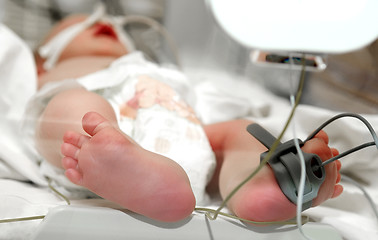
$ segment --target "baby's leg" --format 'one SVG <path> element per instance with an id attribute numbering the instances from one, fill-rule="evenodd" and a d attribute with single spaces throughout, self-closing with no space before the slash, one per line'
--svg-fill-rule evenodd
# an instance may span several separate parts
<path id="1" fill-rule="evenodd" d="M 76 88 L 61 92 L 53 97 L 48 104 L 39 119 L 36 131 L 36 142 L 37 148 L 41 155 L 50 163 L 57 167 L 62 168 L 61 160 L 62 156 L 60 149 L 63 139 L 64 133 L 69 130 L 85 133 L 82 128 L 81 121 L 84 114 L 90 111 L 95 111 L 101 113 L 106 118 L 110 120 L 113 124 L 117 124 L 116 116 L 112 107 L 106 100 L 97 94 L 90 92 L 83 88 Z"/>
<path id="2" fill-rule="evenodd" d="M 206 128 L 211 143 L 216 152 L 218 149 L 223 154 L 217 154 L 220 158 L 222 164 L 219 170 L 219 188 L 223 199 L 230 194 L 232 190 L 250 175 L 257 167 L 260 161 L 260 154 L 267 149 L 246 131 L 246 126 L 251 122 L 243 120 L 238 120 L 233 122 L 211 125 Z M 228 207 L 239 217 L 255 221 L 275 221 L 286 220 L 295 217 L 296 213 L 296 205 L 289 201 L 282 192 L 276 180 L 272 169 L 266 164 L 259 173 L 242 187 L 233 197 L 228 203 Z M 339 171 L 340 167 L 340 162 L 335 162 L 326 166 L 326 178 L 319 191 L 318 197 L 313 200 L 313 206 L 318 205 L 328 199 L 340 195 L 342 191 L 342 187 L 337 184 L 340 179 Z M 338 154 L 337 151 L 328 147 L 328 139 L 325 133 L 321 133 L 315 138 L 304 145 L 302 149 L 306 152 L 317 153 L 323 161 L 334 155 Z M 230 129 L 223 136 L 219 133 L 221 129 Z"/>
<path id="3" fill-rule="evenodd" d="M 107 199 L 117 203 L 128 209 L 149 217 L 163 221 L 177 221 L 190 215 L 195 205 L 195 199 L 185 172 L 177 163 L 160 155 L 148 151 L 142 148 L 107 120 L 97 113 L 91 112 L 85 115 L 83 119 L 83 128 L 90 136 L 74 132 L 67 132 L 64 136 L 64 143 L 61 150 L 65 156 L 62 161 L 68 178 L 74 183 L 85 187 L 97 194 Z"/>
<path id="4" fill-rule="evenodd" d="M 55 166 L 63 168 L 61 148 L 64 136 L 67 143 L 73 143 L 72 139 L 79 138 L 83 140 L 92 139 L 93 129 L 87 133 L 83 130 L 82 119 L 87 112 L 94 111 L 99 113 L 109 121 L 100 120 L 96 123 L 103 122 L 107 127 L 94 136 L 99 145 L 95 146 L 90 144 L 96 141 L 85 141 L 85 150 L 81 151 L 78 159 L 74 156 L 70 157 L 77 162 L 79 172 L 74 172 L 76 166 L 65 163 L 68 168 L 67 174 L 71 180 L 88 188 L 101 196 L 118 203 L 129 209 L 157 219 L 169 221 L 183 218 L 191 213 L 195 204 L 195 200 L 185 173 L 178 165 L 167 159 L 151 153 L 144 151 L 134 144 L 130 138 L 118 132 L 116 116 L 112 107 L 105 99 L 96 94 L 81 88 L 68 90 L 60 93 L 51 100 L 40 117 L 36 132 L 36 141 L 38 150 L 45 159 Z M 88 131 L 97 118 L 87 118 L 84 124 Z M 81 162 L 81 156 L 94 156 L 90 160 L 86 159 Z M 101 158 L 110 156 L 117 158 L 105 160 Z M 115 145 L 105 143 L 110 139 Z M 101 139 L 104 134 L 108 138 Z M 126 145 L 130 150 L 123 149 Z M 87 153 L 93 149 L 94 153 Z M 127 151 L 128 155 L 122 155 Z M 66 134 L 67 130 L 72 132 Z M 132 160 L 136 161 L 129 164 Z"/>

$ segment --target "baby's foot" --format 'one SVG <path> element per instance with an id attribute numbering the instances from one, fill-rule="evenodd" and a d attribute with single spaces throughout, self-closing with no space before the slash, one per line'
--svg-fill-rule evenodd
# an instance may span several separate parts
<path id="1" fill-rule="evenodd" d="M 190 215 L 195 205 L 195 200 L 186 173 L 177 163 L 160 155 L 146 151 L 99 114 L 91 112 L 84 116 L 82 122 L 83 128 L 89 135 L 84 135 L 74 132 L 67 132 L 64 136 L 64 141 L 61 151 L 64 156 L 62 162 L 67 178 L 75 184 L 85 187 L 104 198 L 117 203 L 130 210 L 154 219 L 165 221 L 177 221 Z"/>
<path id="2" fill-rule="evenodd" d="M 266 164 L 259 173 L 241 188 L 229 202 L 229 207 L 237 216 L 254 221 L 262 222 L 273 221 L 282 221 L 290 219 L 296 216 L 296 205 L 291 202 L 287 198 L 282 192 L 276 180 L 272 169 Z M 325 166 L 326 178 L 319 190 L 318 195 L 312 202 L 312 206 L 316 206 L 329 199 L 339 196 L 343 190 L 342 186 L 338 184 L 340 180 L 340 172 L 341 164 L 338 160 Z M 337 150 L 328 147 L 328 137 L 323 131 L 313 139 L 307 142 L 301 149 L 305 152 L 317 154 L 324 161 L 338 154 Z"/>

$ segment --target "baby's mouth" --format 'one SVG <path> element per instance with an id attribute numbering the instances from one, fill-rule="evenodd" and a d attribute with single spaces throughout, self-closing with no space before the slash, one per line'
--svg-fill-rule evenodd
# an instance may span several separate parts
<path id="1" fill-rule="evenodd" d="M 116 33 L 110 25 L 102 23 L 97 23 L 95 27 L 96 27 L 96 29 L 94 35 L 97 36 L 107 36 L 115 40 L 118 40 L 118 38 Z"/>

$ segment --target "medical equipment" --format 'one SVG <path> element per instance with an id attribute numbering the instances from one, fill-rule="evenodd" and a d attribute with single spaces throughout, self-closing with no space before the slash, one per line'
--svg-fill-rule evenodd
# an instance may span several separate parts
<path id="1" fill-rule="evenodd" d="M 277 0 L 259 1 L 249 1 L 237 0 L 232 2 L 225 0 L 207 0 L 217 22 L 228 34 L 241 44 L 256 50 L 253 54 L 252 60 L 258 63 L 264 62 L 269 63 L 276 53 L 286 53 L 286 58 L 292 58 L 290 54 L 301 52 L 321 54 L 340 53 L 349 52 L 363 47 L 374 41 L 378 36 L 378 30 L 373 27 L 366 27 L 378 21 L 376 10 L 378 6 L 378 2 L 374 0 L 353 0 L 345 1 L 337 0 L 330 2 L 326 0 L 317 1 L 295 0 L 281 1 Z M 319 65 L 309 67 L 321 70 L 324 69 L 324 62 Z M 313 58 L 306 61 L 313 62 Z"/>
<path id="2" fill-rule="evenodd" d="M 251 52 L 251 60 L 256 63 L 266 63 L 270 65 L 296 69 L 305 66 L 307 70 L 324 70 L 326 65 L 320 56 L 312 55 L 308 57 L 302 52 L 319 53 L 335 53 L 346 52 L 361 48 L 375 40 L 378 36 L 378 28 L 362 28 L 359 26 L 367 26 L 372 22 L 378 22 L 378 16 L 375 11 L 378 7 L 378 1 L 351 1 L 343 2 L 343 8 L 338 8 L 341 2 L 335 1 L 330 3 L 323 1 L 318 2 L 306 1 L 284 1 L 268 0 L 263 3 L 259 1 L 246 1 L 238 0 L 233 2 L 227 1 L 207 0 L 208 4 L 215 18 L 224 31 L 240 43 L 250 48 L 259 49 Z M 293 142 L 287 142 L 278 146 L 269 162 L 284 193 L 292 202 L 296 202 L 299 182 L 299 162 L 295 156 L 287 157 L 288 153 L 292 154 L 296 151 Z M 324 172 L 320 157 L 306 154 L 306 163 L 308 180 L 305 188 L 307 193 L 304 201 L 305 209 L 311 206 L 311 199 L 316 197 L 319 188 L 324 179 Z M 247 127 L 248 131 L 265 145 L 269 150 L 276 139 L 257 125 Z M 309 12 L 316 16 L 317 11 L 321 12 L 320 7 L 323 11 L 322 19 L 308 18 Z M 273 52 L 261 52 L 260 50 Z M 282 52 L 276 55 L 274 52 Z M 326 3 L 327 8 L 323 9 Z"/>
<path id="3" fill-rule="evenodd" d="M 207 0 L 216 20 L 223 30 L 240 43 L 250 48 L 259 49 L 251 51 L 251 61 L 260 65 L 276 66 L 293 70 L 303 68 L 318 71 L 324 70 L 326 66 L 321 56 L 312 54 L 309 59 L 304 53 L 334 53 L 347 52 L 361 48 L 374 41 L 378 36 L 378 28 L 365 28 L 361 31 L 361 26 L 368 26 L 372 22 L 378 22 L 378 16 L 376 12 L 378 1 L 353 1 L 341 2 L 335 1 L 331 3 L 322 1 L 282 1 L 270 0 L 263 3 L 259 1 L 225 1 Z M 268 132 L 258 125 L 251 125 L 246 129 L 270 150 L 260 156 L 262 163 L 268 162 L 274 172 L 281 189 L 290 201 L 297 204 L 298 194 L 304 192 L 300 202 L 304 204 L 298 208 L 304 210 L 310 207 L 325 177 L 325 172 L 323 166 L 337 159 L 336 157 L 323 163 L 317 155 L 301 153 L 299 147 L 303 145 L 302 141 L 292 140 L 282 144 Z M 369 129 L 374 138 L 374 142 L 359 147 L 363 148 L 374 144 L 378 149 L 378 139 L 373 129 Z M 322 12 L 321 19 L 311 18 L 311 13 L 315 17 L 318 12 Z M 303 175 L 306 176 L 303 189 L 299 189 Z M 305 165 L 306 173 L 301 172 L 301 164 Z M 334 117 L 331 121 L 339 117 Z M 271 156 L 266 156 L 271 152 Z M 338 7 L 343 4 L 342 8 Z"/>
<path id="4" fill-rule="evenodd" d="M 301 147 L 303 146 L 305 142 L 313 138 L 320 130 L 333 121 L 343 117 L 353 117 L 362 121 L 367 127 L 372 136 L 374 141 L 363 144 L 327 160 L 322 162 L 319 156 L 315 154 L 303 153 L 305 162 L 306 178 L 304 190 L 302 210 L 305 210 L 312 206 L 312 201 L 317 195 L 319 189 L 325 178 L 325 173 L 324 166 L 353 152 L 371 146 L 375 146 L 378 150 L 378 139 L 377 135 L 372 127 L 366 119 L 359 115 L 345 113 L 347 114 L 340 114 L 332 118 L 323 124 L 316 130 L 304 141 L 298 140 Z M 297 204 L 300 181 L 300 162 L 294 140 L 291 140 L 284 143 L 280 143 L 267 161 L 273 170 L 276 178 L 283 192 L 291 202 Z M 252 124 L 247 127 L 247 131 L 261 142 L 264 146 L 268 147 L 268 151 L 261 154 L 261 161 L 262 163 L 277 139 L 258 124 Z"/>
<path id="5" fill-rule="evenodd" d="M 294 140 L 289 141 L 284 143 L 280 143 L 269 159 L 268 162 L 274 172 L 281 189 L 290 201 L 297 204 L 300 175 L 300 162 L 297 155 L 296 148 L 294 144 Z M 303 153 L 306 167 L 306 180 L 303 198 L 303 203 L 302 210 L 305 210 L 312 206 L 312 201 L 317 195 L 319 189 L 325 178 L 325 171 L 322 165 L 322 161 L 318 155 L 314 154 Z M 258 124 L 252 124 L 247 127 L 247 131 L 257 139 L 270 150 L 277 139 L 275 138 L 268 132 Z M 266 152 L 261 155 L 261 161 L 265 160 Z M 300 146 L 304 145 L 303 141 L 299 141 Z"/>
<path id="6" fill-rule="evenodd" d="M 84 212 L 81 212 L 80 209 L 74 208 L 72 210 L 74 216 L 80 217 Z M 67 223 L 67 219 L 76 219 L 70 215 L 69 214 L 68 218 L 63 218 L 62 220 L 63 224 L 65 224 Z M 48 223 L 51 223 L 52 218 L 49 219 L 48 216 L 45 221 L 42 223 L 44 223 L 43 225 L 45 225 L 49 226 Z M 52 209 L 49 212 L 49 216 L 52 216 L 57 212 Z M 214 237 L 216 233 L 216 230 L 213 228 L 214 231 L 205 232 L 208 234 L 210 234 L 212 233 Z M 105 212 L 97 212 L 96 209 L 93 209 L 94 212 L 92 212 L 98 214 L 96 213 L 106 214 L 106 210 Z M 97 218 L 90 215 L 89 219 L 94 219 L 101 220 Z M 265 110 L 267 105 L 260 105 L 262 106 L 261 109 Z M 110 223 L 115 225 L 117 221 L 110 221 Z M 217 224 L 217 222 L 208 222 L 211 224 Z M 206 221 L 204 217 L 203 216 L 202 223 Z M 280 233 L 279 229 L 277 232 L 277 235 L 281 234 Z M 195 229 L 191 229 L 190 232 L 194 232 Z M 92 229 L 88 231 L 94 231 L 97 229 Z M 222 217 L 218 220 L 223 221 Z M 68 206 L 67 209 L 68 212 L 70 210 Z M 257 108 L 257 111 L 261 110 L 259 109 L 261 108 Z M 304 227 L 309 227 L 306 223 L 306 226 Z M 264 111 L 260 111 L 262 112 L 263 115 L 264 113 Z M 110 212 L 113 209 L 109 209 Z M 123 225 L 125 224 L 129 224 L 127 223 L 123 223 Z M 49 227 L 47 227 L 47 230 L 49 230 Z M 270 108 L 270 105 L 268 104 L 269 107 L 267 108 Z M 227 228 L 226 226 L 221 227 L 224 228 L 222 227 Z M 95 215 L 93 216 L 97 216 L 99 215 Z M 78 221 L 79 223 L 82 221 Z M 274 234 L 275 234 L 274 230 L 273 233 Z M 333 236 L 332 234 L 329 236 Z M 315 237 L 315 234 L 314 237 L 317 238 L 319 237 Z M 236 228 L 235 231 L 237 231 Z M 266 236 L 266 234 L 263 235 Z M 337 238 L 337 236 L 334 237 Z M 96 226 L 98 225 L 93 225 Z M 290 239 L 289 236 L 288 238 Z M 83 210 L 85 210 L 84 208 Z M 133 220 L 135 220 L 134 218 Z M 102 221 L 101 223 L 103 223 Z M 42 224 L 41 226 L 42 228 Z M 232 231 L 231 229 L 230 231 Z M 321 229 L 320 231 L 322 231 Z M 82 231 L 81 233 L 83 233 Z M 72 234 L 74 234 L 73 232 Z M 61 236 L 63 236 L 62 234 Z M 322 237 L 321 239 L 323 239 Z M 79 230 L 80 232 L 80 229 Z"/>

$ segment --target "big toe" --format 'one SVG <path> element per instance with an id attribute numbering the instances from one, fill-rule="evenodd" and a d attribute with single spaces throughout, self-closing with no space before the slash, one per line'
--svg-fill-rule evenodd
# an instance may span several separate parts
<path id="1" fill-rule="evenodd" d="M 82 120 L 83 129 L 90 135 L 92 136 L 94 135 L 102 129 L 106 127 L 112 126 L 112 124 L 104 117 L 98 113 L 94 112 L 89 112 L 85 114 Z"/>

